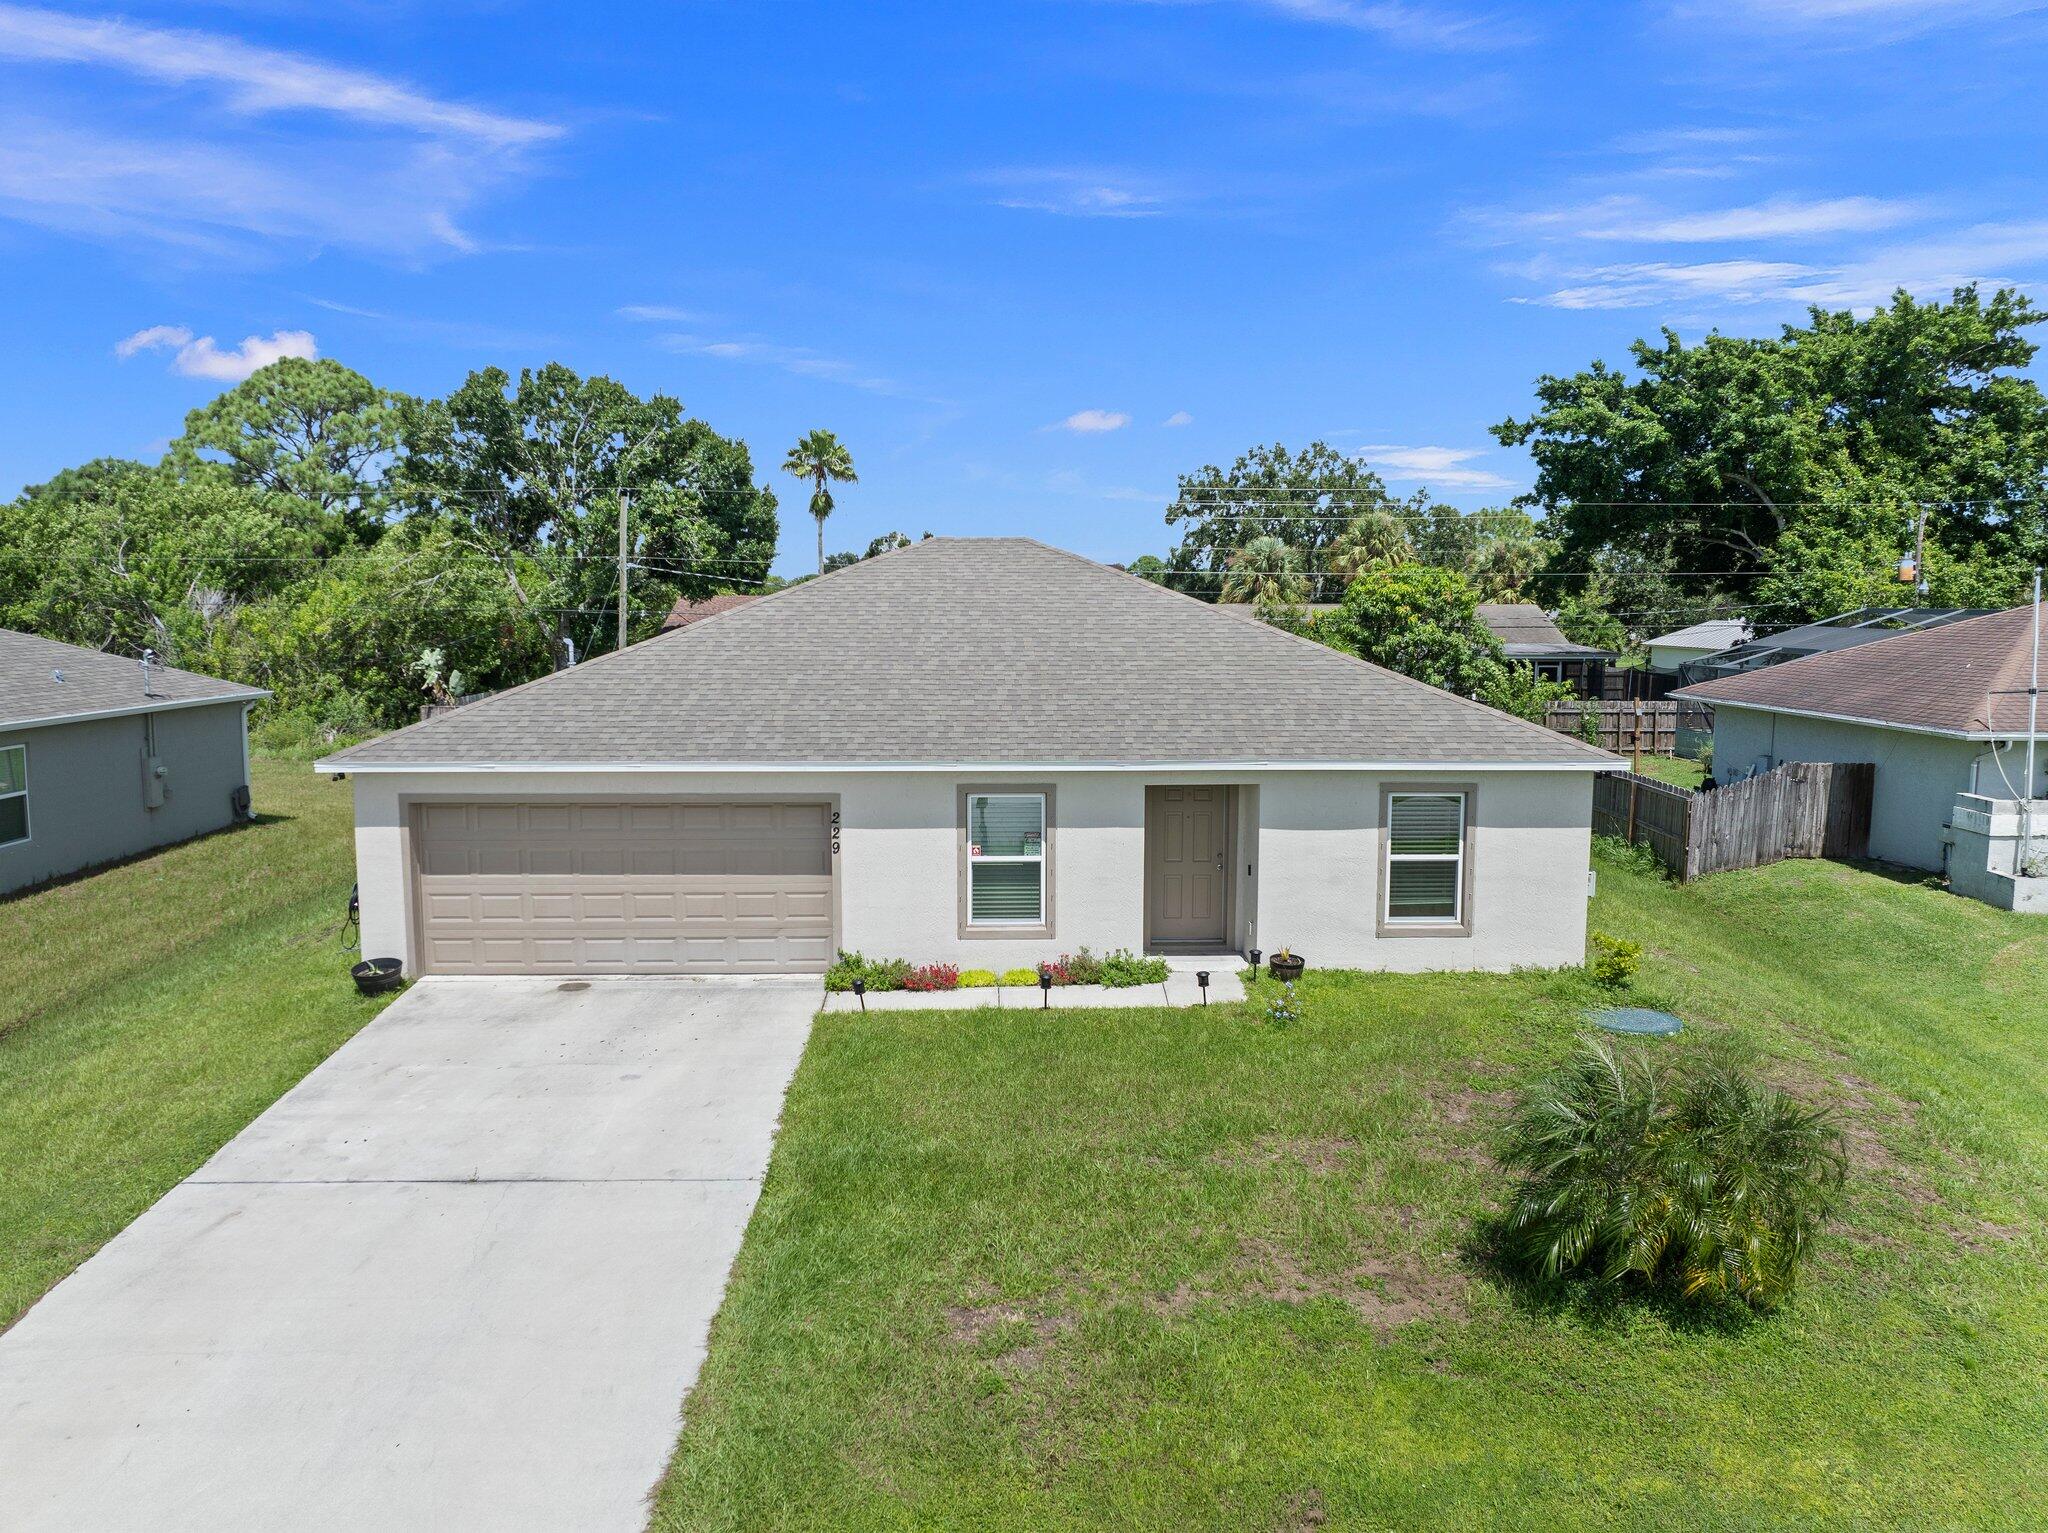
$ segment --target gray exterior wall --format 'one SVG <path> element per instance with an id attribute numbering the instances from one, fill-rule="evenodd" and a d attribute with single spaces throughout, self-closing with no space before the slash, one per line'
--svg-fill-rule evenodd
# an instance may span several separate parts
<path id="1" fill-rule="evenodd" d="M 1874 858 L 1932 871 L 1944 869 L 1952 813 L 1958 793 L 1985 791 L 2000 780 L 1987 742 L 1747 709 L 1724 702 L 1716 704 L 1713 765 L 1716 782 L 1724 783 L 1749 774 L 1753 766 L 1774 767 L 1789 761 L 1871 762 L 1876 764 L 1870 851 Z M 2024 751 L 2023 747 L 2005 753 L 2005 770 L 2017 781 L 2024 768 Z"/>
<path id="2" fill-rule="evenodd" d="M 31 840 L 0 848 L 0 894 L 221 828 L 232 822 L 231 793 L 246 782 L 244 699 L 224 703 L 23 729 L 0 728 L 0 746 L 26 745 Z M 142 758 L 150 722 L 154 722 L 156 753 L 165 770 L 166 799 L 161 809 L 144 808 Z"/>

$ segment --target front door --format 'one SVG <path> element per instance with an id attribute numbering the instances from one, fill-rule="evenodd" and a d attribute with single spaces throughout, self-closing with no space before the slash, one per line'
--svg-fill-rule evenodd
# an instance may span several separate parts
<path id="1" fill-rule="evenodd" d="M 1228 817 L 1230 789 L 1226 786 L 1150 786 L 1146 792 L 1146 890 L 1149 940 L 1154 944 L 1223 944 L 1227 938 L 1226 881 L 1228 866 Z"/>

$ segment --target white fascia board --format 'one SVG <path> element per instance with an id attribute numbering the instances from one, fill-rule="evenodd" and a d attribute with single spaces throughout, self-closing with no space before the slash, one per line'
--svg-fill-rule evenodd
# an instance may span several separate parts
<path id="1" fill-rule="evenodd" d="M 314 771 L 332 774 L 476 775 L 481 774 L 755 774 L 942 773 L 968 775 L 1069 774 L 1091 773 L 1370 772 L 1489 773 L 1512 772 L 1599 773 L 1625 769 L 1626 762 L 1618 757 L 1577 762 L 1460 762 L 1443 760 L 1274 762 L 1249 761 L 1083 762 L 862 762 L 858 761 L 680 762 L 420 763 L 350 762 L 327 757 L 314 763 Z"/>
<path id="2" fill-rule="evenodd" d="M 1966 741 L 1989 741 L 2016 737 L 2025 731 L 2001 730 L 1963 731 L 1776 705 L 1696 697 L 1687 699 L 1713 707 L 1753 711 L 1789 717 L 1804 718 Z"/>
<path id="3" fill-rule="evenodd" d="M 237 704 L 246 706 L 274 694 L 267 690 L 255 690 L 220 696 L 173 700 L 159 699 L 133 706 L 86 710 L 37 718 L 0 721 L 0 729 L 11 730 L 38 728 L 83 721 L 126 717 L 198 707 Z"/>

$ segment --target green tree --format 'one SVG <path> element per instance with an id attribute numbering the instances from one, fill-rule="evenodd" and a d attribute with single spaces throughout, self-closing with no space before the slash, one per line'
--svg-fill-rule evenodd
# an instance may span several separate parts
<path id="1" fill-rule="evenodd" d="M 680 401 L 659 394 L 643 400 L 606 376 L 585 378 L 558 363 L 510 377 L 497 367 L 475 372 L 445 400 L 407 400 L 401 408 L 401 452 L 390 477 L 394 501 L 414 516 L 431 518 L 490 566 L 555 662 L 608 649 L 616 643 L 617 553 L 622 494 L 630 493 L 629 553 L 637 624 L 646 631 L 678 596 L 697 597 L 763 583 L 776 546 L 775 496 L 755 483 L 746 445 L 683 413 Z"/>
<path id="2" fill-rule="evenodd" d="M 1324 642 L 1427 683 L 1471 697 L 1488 684 L 1503 661 L 1499 641 L 1477 620 L 1477 594 L 1461 573 L 1421 565 L 1406 565 L 1362 573 L 1346 590 L 1339 608 L 1318 618 L 1313 633 Z"/>
<path id="3" fill-rule="evenodd" d="M 308 522 L 318 534 L 337 521 L 349 541 L 368 543 L 379 534 L 386 506 L 382 481 L 398 445 L 401 399 L 334 360 L 287 358 L 268 365 L 186 417 L 183 434 L 172 443 L 167 460 L 187 478 L 203 463 L 222 463 L 235 483 L 302 501 L 316 513 Z"/>
<path id="4" fill-rule="evenodd" d="M 782 471 L 814 485 L 808 506 L 816 521 L 819 573 L 825 573 L 824 532 L 825 523 L 835 506 L 829 487 L 830 482 L 857 483 L 857 475 L 848 449 L 828 430 L 811 430 L 789 450 Z"/>
<path id="5" fill-rule="evenodd" d="M 212 631 L 239 608 L 290 581 L 318 554 L 296 517 L 297 503 L 231 484 L 216 476 L 183 482 L 167 470 L 116 460 L 99 460 L 27 490 L 0 515 L 0 624 L 83 646 L 130 654 L 153 648 L 169 663 L 203 668 Z"/>
<path id="6" fill-rule="evenodd" d="M 1169 561 L 1176 571 L 1201 571 L 1221 579 L 1238 550 L 1259 539 L 1275 539 L 1297 550 L 1309 600 L 1333 600 L 1346 577 L 1326 572 L 1326 552 L 1353 520 L 1370 511 L 1404 514 L 1411 509 L 1389 495 L 1383 481 L 1362 462 L 1317 441 L 1296 454 L 1280 444 L 1256 447 L 1238 458 L 1228 471 L 1213 465 L 1180 477 L 1177 496 L 1164 515 L 1169 526 L 1183 524 L 1182 540 Z"/>
<path id="7" fill-rule="evenodd" d="M 1575 375 L 1538 379 L 1536 412 L 1494 428 L 1502 443 L 1527 445 L 1538 469 L 1533 498 L 1560 533 L 1564 566 L 1588 569 L 1602 552 L 1617 553 L 1706 585 L 1735 585 L 1774 571 L 1781 618 L 1824 617 L 1846 587 L 1851 565 L 1879 578 L 1911 544 L 1915 516 L 1925 506 L 1930 536 L 1960 564 L 2001 563 L 2024 569 L 2048 555 L 2048 397 L 2022 372 L 2036 353 L 2024 332 L 2047 317 L 2017 293 L 2003 289 L 1986 300 L 1970 285 L 1943 302 L 1921 302 L 1902 292 L 1868 317 L 1814 308 L 1805 325 L 1786 325 L 1777 337 L 1753 339 L 1712 334 L 1689 346 L 1672 331 L 1633 347 L 1634 376 L 1597 362 Z M 1789 578 L 1801 559 L 1825 555 L 1836 572 L 1820 582 Z"/>
<path id="8" fill-rule="evenodd" d="M 1146 554 L 1138 557 L 1127 566 L 1128 572 L 1153 584 L 1170 585 L 1170 568 L 1165 560 L 1156 555 Z"/>
<path id="9" fill-rule="evenodd" d="M 1414 549 L 1402 518 L 1386 510 L 1371 510 L 1353 517 L 1330 544 L 1325 556 L 1327 568 L 1349 581 L 1369 569 L 1392 567 L 1413 561 Z"/>
<path id="10" fill-rule="evenodd" d="M 1268 535 L 1253 539 L 1231 553 L 1221 586 L 1220 600 L 1229 603 L 1251 603 L 1265 608 L 1280 609 L 1299 607 L 1305 600 L 1309 586 L 1301 571 L 1301 553 L 1277 536 Z"/>

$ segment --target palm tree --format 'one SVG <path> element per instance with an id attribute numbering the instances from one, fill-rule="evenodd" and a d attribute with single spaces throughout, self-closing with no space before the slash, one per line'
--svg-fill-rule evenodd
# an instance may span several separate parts
<path id="1" fill-rule="evenodd" d="M 789 452 L 783 465 L 783 471 L 814 484 L 809 508 L 817 523 L 819 572 L 824 573 L 824 525 L 835 505 L 827 484 L 832 481 L 858 482 L 849 450 L 828 430 L 811 430 Z"/>
<path id="2" fill-rule="evenodd" d="M 1413 547 L 1399 518 L 1389 512 L 1376 510 L 1364 512 L 1352 518 L 1332 542 L 1326 554 L 1327 567 L 1348 582 L 1368 570 L 1393 567 L 1413 561 Z"/>
<path id="3" fill-rule="evenodd" d="M 1276 536 L 1266 535 L 1250 540 L 1231 555 L 1222 584 L 1221 601 L 1228 603 L 1248 602 L 1267 608 L 1297 607 L 1306 599 L 1307 585 L 1300 569 L 1299 551 Z"/>

